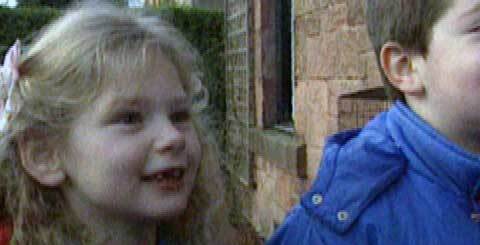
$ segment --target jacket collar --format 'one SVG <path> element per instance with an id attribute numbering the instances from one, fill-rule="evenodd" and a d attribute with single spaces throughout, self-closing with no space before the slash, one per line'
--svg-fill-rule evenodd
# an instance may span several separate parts
<path id="1" fill-rule="evenodd" d="M 404 173 L 406 162 L 398 148 L 390 138 L 386 126 L 387 113 L 382 113 L 361 130 L 352 130 L 339 133 L 328 138 L 323 155 L 322 164 L 317 177 L 310 191 L 303 196 L 301 201 L 306 210 L 319 218 L 326 224 L 339 233 L 347 231 L 370 202 L 383 192 Z"/>
<path id="2" fill-rule="evenodd" d="M 476 200 L 480 187 L 480 156 L 467 152 L 449 140 L 424 121 L 404 104 L 400 102 L 396 102 L 394 107 L 388 112 L 387 126 L 394 140 L 399 146 L 409 161 L 409 167 L 428 177 L 440 186 L 458 195 L 471 197 Z"/>
<path id="3" fill-rule="evenodd" d="M 303 196 L 301 202 L 306 209 L 336 231 L 340 233 L 346 232 L 372 200 L 385 191 L 403 175 L 407 167 L 434 181 L 440 186 L 457 194 L 473 198 L 477 196 L 480 189 L 480 157 L 467 152 L 449 141 L 401 102 L 396 102 L 389 111 L 380 114 L 362 129 L 342 132 L 331 136 L 327 140 L 322 159 L 322 164 L 317 177 L 310 191 Z"/>

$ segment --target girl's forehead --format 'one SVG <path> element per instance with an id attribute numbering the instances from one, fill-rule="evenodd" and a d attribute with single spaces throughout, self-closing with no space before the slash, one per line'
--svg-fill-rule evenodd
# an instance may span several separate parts
<path id="1" fill-rule="evenodd" d="M 113 74 L 120 73 L 138 73 L 140 74 L 158 71 L 154 68 L 162 67 L 166 67 L 177 70 L 176 63 L 178 58 L 173 54 L 164 52 L 158 47 L 146 46 L 148 47 L 142 47 L 119 49 L 113 50 L 100 55 L 104 56 L 102 63 L 106 65 L 107 71 L 110 70 Z"/>
<path id="2" fill-rule="evenodd" d="M 105 71 L 107 86 L 116 91 L 122 92 L 125 90 L 129 91 L 131 90 L 138 91 L 157 86 L 171 86 L 173 83 L 184 87 L 186 77 L 180 73 L 180 71 L 176 65 L 163 55 L 159 55 L 146 61 L 139 62 L 132 61 L 113 67 L 107 68 Z"/>
<path id="3" fill-rule="evenodd" d="M 135 108 L 148 110 L 158 108 L 163 108 L 165 110 L 171 110 L 174 108 L 190 108 L 192 105 L 191 100 L 183 90 L 176 87 L 159 86 L 155 88 L 149 88 L 145 86 L 135 86 L 130 84 L 130 85 L 124 87 L 120 86 L 111 87 L 104 90 L 92 105 L 93 113 L 100 113 L 100 115 L 114 111 L 121 108 Z"/>
<path id="4" fill-rule="evenodd" d="M 126 98 L 145 98 L 150 101 L 165 98 L 165 100 L 172 100 L 169 98 L 187 98 L 189 93 L 185 90 L 188 86 L 184 76 L 180 76 L 180 72 L 171 60 L 164 55 L 160 54 L 157 55 L 149 54 L 149 58 L 145 60 L 133 57 L 132 59 L 124 62 L 120 62 L 116 64 L 112 63 L 105 71 L 104 84 L 102 91 L 100 93 L 100 97 L 111 100 L 117 98 L 121 99 Z"/>
<path id="5" fill-rule="evenodd" d="M 154 99 L 158 97 L 164 98 L 168 98 L 172 97 L 178 98 L 187 97 L 187 93 L 183 88 L 179 81 L 169 80 L 132 80 L 131 82 L 116 84 L 112 86 L 107 86 L 105 89 L 103 94 L 106 94 L 106 97 L 115 98 L 145 98 Z"/>
<path id="6" fill-rule="evenodd" d="M 133 76 L 126 74 L 111 81 L 105 86 L 100 96 L 107 100 L 122 100 L 157 101 L 161 100 L 170 101 L 175 101 L 188 100 L 188 95 L 179 77 L 171 73 L 158 71 L 160 72 L 151 72 L 138 76 Z"/>

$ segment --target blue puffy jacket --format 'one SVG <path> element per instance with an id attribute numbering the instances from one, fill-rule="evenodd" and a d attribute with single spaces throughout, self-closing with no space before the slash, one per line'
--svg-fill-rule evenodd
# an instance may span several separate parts
<path id="1" fill-rule="evenodd" d="M 404 104 L 397 102 L 390 110 L 379 115 L 362 129 L 340 133 L 328 138 L 324 152 L 321 168 L 311 190 L 302 197 L 300 204 L 293 208 L 277 231 L 267 244 L 272 245 L 288 244 L 297 245 L 317 245 L 369 244 L 402 245 L 414 244 L 423 245 L 469 245 L 480 244 L 480 206 L 478 200 L 480 185 L 480 157 L 465 151 L 445 138 L 420 118 Z"/>

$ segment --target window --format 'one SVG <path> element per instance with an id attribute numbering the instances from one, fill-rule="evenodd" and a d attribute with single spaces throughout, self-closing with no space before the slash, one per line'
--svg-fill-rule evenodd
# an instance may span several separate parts
<path id="1" fill-rule="evenodd" d="M 276 124 L 281 124 L 290 123 L 292 120 L 292 36 L 291 13 L 291 0 L 278 0 L 276 14 L 277 33 L 277 49 L 279 79 L 278 82 L 279 90 L 278 94 L 277 107 L 279 110 L 276 117 Z"/>
<path id="2" fill-rule="evenodd" d="M 341 96 L 339 99 L 339 116 L 338 120 L 339 126 L 339 130 L 344 130 L 363 127 L 380 112 L 386 110 L 391 106 L 391 102 L 387 100 L 387 97 L 384 91 L 383 87 L 380 88 L 362 91 L 352 94 Z"/>
<path id="3" fill-rule="evenodd" d="M 293 131 L 292 116 L 292 100 L 293 96 L 292 61 L 292 0 L 283 0 L 271 1 L 263 0 L 261 8 L 261 20 L 262 29 L 260 34 L 262 39 L 261 52 L 262 62 L 263 98 L 263 124 L 264 128 L 277 128 L 289 131 Z"/>

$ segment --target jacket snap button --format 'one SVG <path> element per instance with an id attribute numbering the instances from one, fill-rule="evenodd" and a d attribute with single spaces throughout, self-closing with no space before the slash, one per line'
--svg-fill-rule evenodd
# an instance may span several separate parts
<path id="1" fill-rule="evenodd" d="M 480 223 L 480 213 L 472 213 L 471 216 L 471 218 L 474 222 L 479 223 Z"/>
<path id="2" fill-rule="evenodd" d="M 312 197 L 312 201 L 314 205 L 319 205 L 323 202 L 323 198 L 322 195 L 318 194 L 314 194 Z"/>
<path id="3" fill-rule="evenodd" d="M 340 221 L 346 221 L 349 217 L 349 213 L 345 211 L 341 211 L 337 213 L 337 219 Z"/>

